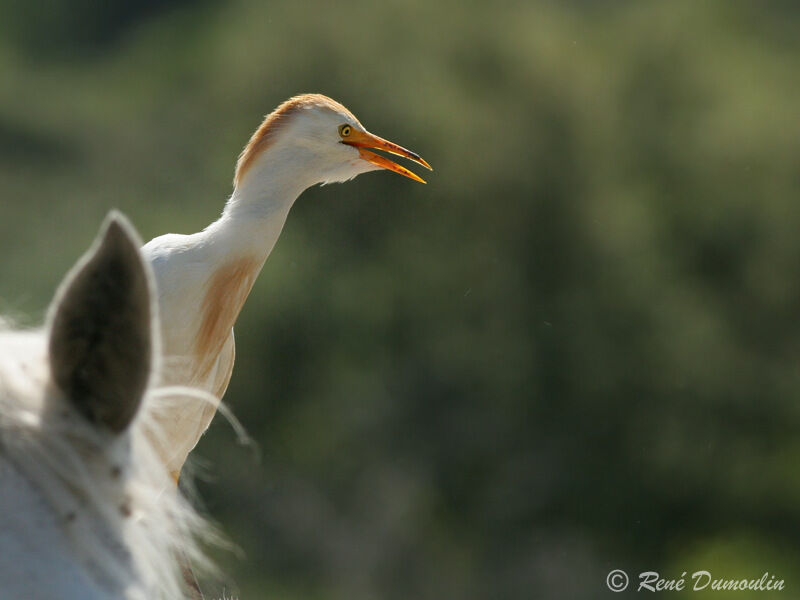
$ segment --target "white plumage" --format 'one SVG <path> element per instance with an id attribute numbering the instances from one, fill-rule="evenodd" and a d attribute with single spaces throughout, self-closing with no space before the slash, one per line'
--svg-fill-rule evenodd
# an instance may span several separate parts
<path id="1" fill-rule="evenodd" d="M 156 380 L 158 337 L 151 278 L 138 250 L 141 242 L 122 216 L 111 216 L 96 243 L 66 278 L 50 308 L 47 326 L 43 331 L 0 331 L 0 597 L 36 600 L 140 600 L 188 598 L 194 592 L 184 583 L 183 568 L 187 561 L 204 563 L 194 538 L 208 529 L 172 484 L 153 442 L 161 438 L 149 412 L 156 403 L 180 402 L 178 394 L 205 395 L 186 389 L 158 389 L 149 384 Z"/>
<path id="2" fill-rule="evenodd" d="M 235 354 L 233 326 L 255 280 L 278 238 L 294 200 L 307 188 L 316 184 L 346 181 L 368 171 L 388 169 L 425 183 L 418 176 L 368 148 L 374 148 L 406 157 L 430 169 L 429 165 L 416 154 L 367 132 L 351 112 L 337 102 L 319 94 L 308 94 L 287 100 L 265 119 L 239 157 L 234 182 L 234 190 L 220 218 L 201 232 L 190 235 L 169 234 L 153 239 L 142 250 L 155 272 L 161 318 L 164 364 L 162 385 L 188 385 L 206 390 L 221 400 L 231 376 Z M 217 406 L 187 403 L 157 416 L 169 440 L 164 459 L 176 479 L 187 456 L 213 418 Z"/>

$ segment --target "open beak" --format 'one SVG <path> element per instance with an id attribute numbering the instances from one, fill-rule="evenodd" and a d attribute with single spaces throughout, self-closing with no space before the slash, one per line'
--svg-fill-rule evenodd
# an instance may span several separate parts
<path id="1" fill-rule="evenodd" d="M 382 150 L 388 153 L 405 157 L 423 166 L 429 170 L 433 170 L 431 166 L 417 154 L 402 147 L 372 134 L 352 129 L 351 133 L 343 143 L 357 148 L 362 159 L 379 167 L 393 171 L 422 183 L 426 183 L 424 180 L 409 170 L 377 153 L 371 151 L 370 149 Z"/>

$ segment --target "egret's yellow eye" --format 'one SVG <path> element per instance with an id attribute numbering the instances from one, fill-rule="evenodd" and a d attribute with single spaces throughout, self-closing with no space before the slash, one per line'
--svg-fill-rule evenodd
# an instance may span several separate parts
<path id="1" fill-rule="evenodd" d="M 350 135 L 351 131 L 351 126 L 347 125 L 344 125 L 340 126 L 339 131 L 341 137 L 346 137 Z"/>

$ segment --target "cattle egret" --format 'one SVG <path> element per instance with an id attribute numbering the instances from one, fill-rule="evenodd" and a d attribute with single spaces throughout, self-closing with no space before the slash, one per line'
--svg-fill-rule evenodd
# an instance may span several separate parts
<path id="1" fill-rule="evenodd" d="M 417 175 L 372 150 L 380 150 L 409 159 L 429 169 L 430 165 L 417 154 L 368 132 L 350 111 L 338 102 L 320 94 L 306 94 L 289 99 L 265 118 L 240 155 L 236 167 L 233 192 L 219 219 L 200 232 L 190 235 L 169 234 L 153 239 L 143 247 L 143 253 L 152 265 L 157 284 L 165 362 L 162 384 L 190 386 L 207 390 L 217 399 L 217 403 L 198 406 L 186 404 L 165 410 L 158 416 L 170 446 L 164 452 L 164 459 L 176 480 L 186 457 L 210 423 L 231 377 L 235 353 L 233 326 L 257 276 L 276 242 L 293 203 L 305 189 L 316 184 L 347 181 L 362 173 L 385 168 L 425 184 Z"/>

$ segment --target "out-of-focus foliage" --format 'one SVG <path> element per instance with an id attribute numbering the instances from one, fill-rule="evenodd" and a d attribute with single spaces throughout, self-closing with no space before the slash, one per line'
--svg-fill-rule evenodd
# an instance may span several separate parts
<path id="1" fill-rule="evenodd" d="M 602 598 L 609 569 L 658 570 L 671 577 L 703 568 L 733 579 L 775 573 L 797 591 L 800 560 L 800 11 L 794 2 L 247 2 L 97 3 L 44 2 L 0 5 L 0 312 L 37 318 L 65 270 L 86 247 L 108 208 L 125 210 L 146 239 L 162 233 L 198 231 L 217 216 L 229 191 L 235 157 L 263 114 L 294 93 L 319 90 L 345 103 L 369 129 L 418 151 L 436 167 L 425 187 L 384 172 L 308 192 L 299 199 L 237 325 L 237 365 L 226 400 L 259 445 L 258 459 L 219 417 L 196 451 L 208 480 L 199 486 L 209 510 L 244 552 L 219 556 L 228 580 L 217 585 L 246 599 Z"/>

